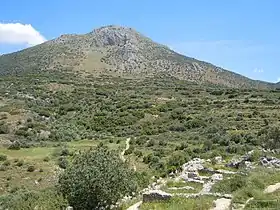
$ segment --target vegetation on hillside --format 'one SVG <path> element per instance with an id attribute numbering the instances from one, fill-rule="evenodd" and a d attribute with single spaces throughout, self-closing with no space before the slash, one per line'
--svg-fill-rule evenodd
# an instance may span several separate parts
<path id="1" fill-rule="evenodd" d="M 3 76 L 0 80 L 0 176 L 1 198 L 0 202 L 8 204 L 7 208 L 13 209 L 10 201 L 14 199 L 24 200 L 27 194 L 30 201 L 42 200 L 49 196 L 49 190 L 53 190 L 57 176 L 63 169 L 67 172 L 61 176 L 70 177 L 81 169 L 74 164 L 82 162 L 95 156 L 94 149 L 105 145 L 120 154 L 125 146 L 125 139 L 131 137 L 129 149 L 124 152 L 129 165 L 122 169 L 126 172 L 135 167 L 137 171 L 137 186 L 144 187 L 147 183 L 146 177 L 159 176 L 164 176 L 177 169 L 184 163 L 194 157 L 212 159 L 217 156 L 221 156 L 225 159 L 229 159 L 234 156 L 243 154 L 253 149 L 279 149 L 280 132 L 279 127 L 279 111 L 280 92 L 276 90 L 236 89 L 212 85 L 200 85 L 168 77 L 147 78 L 137 79 L 121 77 L 102 76 L 98 77 L 90 76 L 84 77 L 69 73 L 56 71 L 31 74 L 26 74 L 19 76 Z M 70 199 L 66 202 L 60 193 L 52 194 L 51 199 L 56 200 L 63 205 L 76 205 L 72 201 L 77 198 L 73 195 L 66 195 L 74 191 L 63 187 L 62 194 Z M 121 197 L 122 193 L 107 194 L 111 204 Z M 125 165 L 119 161 L 107 163 L 112 167 Z M 186 206 L 200 206 L 196 201 L 191 201 Z M 207 207 L 212 198 L 204 198 L 203 202 Z M 82 153 L 91 147 L 93 148 L 89 153 Z M 89 168 L 80 168 L 88 173 Z M 218 190 L 223 190 L 222 186 L 216 186 Z M 104 168 L 101 162 L 90 161 L 99 164 Z M 232 193 L 236 191 L 237 184 L 233 188 Z M 165 205 L 175 205 L 175 201 Z M 99 187 L 93 181 L 92 186 Z M 109 156 L 117 158 L 117 154 Z M 111 187 L 104 183 L 104 187 Z M 136 186 L 133 181 L 132 186 Z M 154 204 L 159 206 L 164 204 Z"/>

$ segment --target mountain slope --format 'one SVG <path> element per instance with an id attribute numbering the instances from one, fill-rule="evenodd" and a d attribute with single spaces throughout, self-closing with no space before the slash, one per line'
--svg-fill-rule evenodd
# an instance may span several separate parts
<path id="1" fill-rule="evenodd" d="M 181 55 L 160 44 L 156 43 L 132 29 L 118 26 L 107 26 L 95 30 L 87 34 L 81 35 L 65 35 L 37 46 L 14 53 L 6 55 L 0 56 L 0 74 L 4 75 L 32 71 L 57 70 L 64 70 L 84 72 L 92 74 L 105 74 L 122 75 L 127 74 L 131 76 L 146 76 L 165 75 L 199 83 L 208 83 L 228 86 L 231 87 L 246 87 L 261 88 L 270 86 L 272 84 L 252 80 L 238 74 L 220 68 L 208 63 Z"/>

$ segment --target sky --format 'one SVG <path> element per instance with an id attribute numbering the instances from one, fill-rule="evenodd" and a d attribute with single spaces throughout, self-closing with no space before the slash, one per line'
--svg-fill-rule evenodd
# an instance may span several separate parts
<path id="1" fill-rule="evenodd" d="M 168 46 L 179 53 L 215 64 L 228 70 L 233 71 L 254 79 L 273 82 L 280 81 L 280 0 L 236 0 L 232 1 L 218 0 L 143 0 L 139 1 L 125 0 L 108 0 L 104 1 L 84 0 L 46 0 L 42 1 L 34 0 L 23 1 L 13 0 L 1 0 L 0 5 L 0 54 L 9 53 L 36 45 L 64 34 L 83 34 L 105 25 L 118 25 L 131 27 L 155 41 Z"/>

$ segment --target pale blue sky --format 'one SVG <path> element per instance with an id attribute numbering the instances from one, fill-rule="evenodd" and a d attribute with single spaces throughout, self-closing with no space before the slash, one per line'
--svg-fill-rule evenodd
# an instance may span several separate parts
<path id="1" fill-rule="evenodd" d="M 7 53 L 51 39 L 66 33 L 86 33 L 101 26 L 114 24 L 132 27 L 156 41 L 167 45 L 173 49 L 185 55 L 207 61 L 230 70 L 240 73 L 251 78 L 275 82 L 280 78 L 280 30 L 280 0 L 237 0 L 231 1 L 227 0 L 174 0 L 170 1 L 148 0 L 135 1 L 129 0 L 108 0 L 104 1 L 84 0 L 51 0 L 45 1 L 31 0 L 27 1 L 9 0 L 3 0 L 0 4 L 0 53 Z M 14 23 L 31 24 L 29 28 L 14 24 Z"/>

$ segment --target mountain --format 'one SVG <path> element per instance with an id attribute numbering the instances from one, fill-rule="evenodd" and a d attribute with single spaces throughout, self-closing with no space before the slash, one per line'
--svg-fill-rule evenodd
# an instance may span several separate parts
<path id="1" fill-rule="evenodd" d="M 263 88 L 272 85 L 268 83 L 259 81 L 255 81 L 238 74 L 223 69 L 206 62 L 201 61 L 178 54 L 165 46 L 154 42 L 131 28 L 116 26 L 107 26 L 96 29 L 89 33 L 82 35 L 63 35 L 58 38 L 30 48 L 17 52 L 0 56 L 0 75 L 14 74 L 18 74 L 26 72 L 39 71 L 64 70 L 97 75 L 102 74 L 138 76 L 170 76 L 184 80 L 200 83 L 208 83 L 233 87 L 258 88 Z"/>

